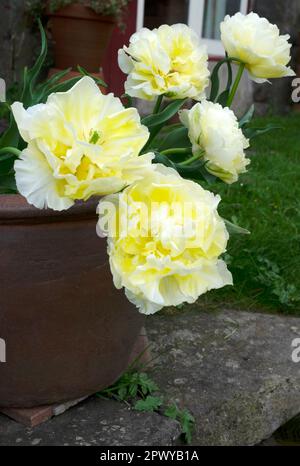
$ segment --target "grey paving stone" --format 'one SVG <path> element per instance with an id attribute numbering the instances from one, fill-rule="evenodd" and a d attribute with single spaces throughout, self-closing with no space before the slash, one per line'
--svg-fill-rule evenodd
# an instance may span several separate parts
<path id="1" fill-rule="evenodd" d="M 177 422 L 159 415 L 150 413 L 140 413 L 129 409 L 123 404 L 113 401 L 108 401 L 96 398 L 91 398 L 62 414 L 34 428 L 27 428 L 0 414 L 0 445 L 53 445 L 83 445 L 106 446 L 151 446 L 172 445 L 180 434 L 180 428 Z"/>
<path id="2" fill-rule="evenodd" d="M 277 428 L 300 412 L 300 364 L 292 361 L 292 341 L 300 335 L 300 319 L 291 317 L 234 311 L 226 311 L 218 313 L 203 313 L 195 309 L 187 312 L 170 312 L 169 315 L 159 314 L 149 319 L 147 329 L 149 338 L 153 345 L 152 351 L 154 356 L 158 356 L 156 363 L 155 378 L 168 398 L 189 409 L 195 417 L 197 425 L 194 440 L 194 445 L 254 445 L 271 436 Z"/>

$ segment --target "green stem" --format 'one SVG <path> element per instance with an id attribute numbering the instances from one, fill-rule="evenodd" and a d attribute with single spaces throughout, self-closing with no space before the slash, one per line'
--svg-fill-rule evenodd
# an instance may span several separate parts
<path id="1" fill-rule="evenodd" d="M 186 166 L 189 165 L 200 158 L 201 157 L 197 154 L 194 155 L 188 159 L 183 162 L 179 163 L 178 165 L 182 166 Z"/>
<path id="2" fill-rule="evenodd" d="M 172 155 L 181 154 L 183 155 L 192 153 L 191 152 L 191 148 L 171 148 L 169 149 L 168 149 L 161 151 L 161 154 L 166 155 Z"/>
<path id="3" fill-rule="evenodd" d="M 0 148 L 0 154 L 5 154 L 10 153 L 18 157 L 20 156 L 21 152 L 19 149 L 12 147 L 3 147 L 5 148 Z"/>
<path id="4" fill-rule="evenodd" d="M 159 95 L 156 102 L 153 110 L 153 114 L 155 114 L 159 112 L 161 104 L 163 99 L 163 95 Z"/>
<path id="5" fill-rule="evenodd" d="M 229 96 L 227 102 L 227 106 L 230 107 L 232 103 L 239 85 L 239 84 L 245 68 L 245 64 L 244 63 L 240 63 L 236 77 L 233 85 Z"/>

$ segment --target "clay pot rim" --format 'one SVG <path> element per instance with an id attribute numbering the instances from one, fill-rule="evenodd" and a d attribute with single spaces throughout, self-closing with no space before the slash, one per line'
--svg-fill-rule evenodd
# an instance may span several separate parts
<path id="1" fill-rule="evenodd" d="M 93 197 L 86 201 L 76 201 L 74 205 L 69 209 L 61 211 L 56 211 L 49 209 L 38 209 L 27 202 L 25 198 L 18 194 L 2 194 L 0 197 L 0 223 L 5 223 L 16 220 L 37 219 L 44 221 L 57 219 L 63 221 L 64 219 L 78 217 L 85 217 L 96 218 L 96 209 L 99 201 L 99 197 Z"/>
<path id="2" fill-rule="evenodd" d="M 112 23 L 116 23 L 116 18 L 111 15 L 102 15 L 97 13 L 91 8 L 87 6 L 79 4 L 73 4 L 62 7 L 58 10 L 54 12 L 50 11 L 49 7 L 47 8 L 46 13 L 48 17 L 62 17 L 75 19 L 82 20 L 88 20 L 95 21 Z"/>

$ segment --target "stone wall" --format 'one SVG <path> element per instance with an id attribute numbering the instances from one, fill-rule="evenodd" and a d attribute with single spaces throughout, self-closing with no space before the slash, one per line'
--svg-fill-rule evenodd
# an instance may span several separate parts
<path id="1" fill-rule="evenodd" d="M 38 53 L 39 49 L 39 35 L 37 31 L 33 31 L 25 14 L 25 0 L 1 0 L 0 5 L 0 77 L 5 79 L 8 86 L 20 78 L 20 74 L 24 66 L 32 64 Z"/>
<path id="2" fill-rule="evenodd" d="M 291 67 L 296 71 L 296 47 L 300 29 L 300 0 L 278 0 L 274 1 L 266 0 L 255 0 L 254 5 L 254 10 L 261 16 L 265 17 L 271 22 L 277 24 L 282 34 L 289 34 L 293 45 L 292 50 L 293 59 Z M 291 108 L 291 94 L 293 89 L 291 85 L 292 78 L 283 78 L 285 79 L 272 80 L 272 85 L 268 84 L 254 84 L 254 97 L 257 114 L 275 113 L 279 113 L 283 114 L 289 112 Z"/>

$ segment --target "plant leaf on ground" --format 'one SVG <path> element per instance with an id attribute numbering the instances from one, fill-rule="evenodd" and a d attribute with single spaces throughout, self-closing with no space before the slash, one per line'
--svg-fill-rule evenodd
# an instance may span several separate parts
<path id="1" fill-rule="evenodd" d="M 149 375 L 144 372 L 139 372 L 133 369 L 123 374 L 116 383 L 95 395 L 100 398 L 112 398 L 120 402 L 123 402 L 130 406 L 134 409 L 141 412 L 155 412 L 178 421 L 181 425 L 183 440 L 187 443 L 191 443 L 195 421 L 190 412 L 186 409 L 181 410 L 174 404 L 169 405 L 165 403 L 163 397 L 158 394 L 159 388 Z"/>
<path id="2" fill-rule="evenodd" d="M 168 417 L 178 421 L 181 425 L 183 434 L 187 443 L 191 443 L 193 431 L 195 427 L 195 419 L 187 409 L 180 410 L 177 406 L 176 404 L 172 404 L 165 410 L 164 414 Z"/>

